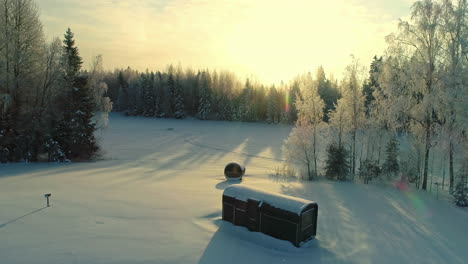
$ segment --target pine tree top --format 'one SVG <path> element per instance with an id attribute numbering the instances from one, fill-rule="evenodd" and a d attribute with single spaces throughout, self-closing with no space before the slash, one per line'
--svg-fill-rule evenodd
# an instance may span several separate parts
<path id="1" fill-rule="evenodd" d="M 65 55 L 67 66 L 67 73 L 68 77 L 71 77 L 76 75 L 80 70 L 83 63 L 83 61 L 79 54 L 78 47 L 75 47 L 75 44 L 74 35 L 70 28 L 68 28 L 64 37 L 63 44 L 64 42 L 64 47 L 63 47 L 65 52 L 64 57 Z"/>
<path id="2" fill-rule="evenodd" d="M 68 28 L 64 36 L 64 38 L 63 42 L 65 46 L 65 48 L 71 48 L 75 45 L 74 34 L 71 30 L 72 29 Z"/>

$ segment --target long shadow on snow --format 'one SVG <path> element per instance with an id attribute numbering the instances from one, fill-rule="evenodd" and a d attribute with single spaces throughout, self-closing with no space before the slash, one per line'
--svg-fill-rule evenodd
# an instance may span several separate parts
<path id="1" fill-rule="evenodd" d="M 466 251 L 457 241 L 463 241 L 465 232 L 461 231 L 456 234 L 451 234 L 450 230 L 440 231 L 447 228 L 447 224 L 443 217 L 448 205 L 439 205 L 432 203 L 433 198 L 425 197 L 429 202 L 427 206 L 433 210 L 432 216 L 421 217 L 411 205 L 412 201 L 397 190 L 392 188 L 348 183 L 322 183 L 317 185 L 313 183 L 304 183 L 302 188 L 283 185 L 282 190 L 284 194 L 296 196 L 317 201 L 319 205 L 319 213 L 317 237 L 323 241 L 325 246 L 338 254 L 339 258 L 347 259 L 351 263 L 418 263 L 422 262 L 435 263 L 464 263 L 464 259 L 468 258 Z M 468 220 L 466 216 L 464 219 L 455 220 L 461 229 L 466 228 L 462 222 Z M 417 197 L 425 194 L 416 194 Z"/>
<path id="2" fill-rule="evenodd" d="M 258 123 L 226 122 L 224 121 L 202 121 L 216 126 L 209 128 L 217 135 L 222 135 L 220 139 L 213 138 L 207 133 L 203 133 L 190 137 L 186 137 L 186 142 L 198 147 L 209 149 L 223 153 L 219 158 L 221 158 L 231 153 L 240 155 L 240 162 L 247 166 L 251 163 L 252 159 L 257 158 L 282 162 L 281 146 L 284 139 L 286 139 L 292 127 L 279 125 L 274 128 L 281 130 L 281 138 L 273 140 L 267 136 L 273 125 Z M 260 154 L 265 151 L 269 151 L 270 155 Z M 258 128 L 254 131 L 251 126 L 255 126 Z"/>
<path id="3" fill-rule="evenodd" d="M 47 208 L 48 207 L 43 207 L 39 209 L 38 209 L 24 215 L 11 220 L 2 224 L 0 224 L 0 228 L 2 228 L 6 226 L 19 220 L 36 213 L 43 210 Z"/>
<path id="4" fill-rule="evenodd" d="M 237 263 L 304 263 L 308 262 L 319 263 L 344 263 L 336 259 L 332 252 L 321 246 L 321 242 L 317 240 L 310 241 L 302 248 L 296 248 L 290 242 L 276 239 L 258 232 L 250 232 L 244 227 L 235 226 L 230 223 L 220 220 L 216 220 L 219 221 L 219 228 L 214 234 L 203 254 L 199 260 L 199 264 Z"/>

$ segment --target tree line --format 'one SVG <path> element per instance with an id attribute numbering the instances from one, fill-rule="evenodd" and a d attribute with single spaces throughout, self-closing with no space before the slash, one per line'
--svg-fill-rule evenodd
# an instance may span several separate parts
<path id="1" fill-rule="evenodd" d="M 183 69 L 180 65 L 176 67 L 170 65 L 163 71 L 153 71 L 139 72 L 130 68 L 117 70 L 106 73 L 104 79 L 108 86 L 107 94 L 114 103 L 114 110 L 126 113 L 128 115 L 134 115 L 150 117 L 161 117 L 184 118 L 189 116 L 204 120 L 219 120 L 252 122 L 261 121 L 272 123 L 293 123 L 297 120 L 296 99 L 301 96 L 300 82 L 305 78 L 313 78 L 311 73 L 298 76 L 289 84 L 282 83 L 278 86 L 266 86 L 250 79 L 242 80 L 233 73 L 226 71 L 218 71 Z M 332 109 L 341 95 L 338 90 L 338 84 L 336 80 L 326 78 L 324 70 L 321 66 L 319 70 L 321 82 L 319 86 L 319 93 L 327 103 L 324 113 L 324 121 L 328 120 L 328 111 Z"/>

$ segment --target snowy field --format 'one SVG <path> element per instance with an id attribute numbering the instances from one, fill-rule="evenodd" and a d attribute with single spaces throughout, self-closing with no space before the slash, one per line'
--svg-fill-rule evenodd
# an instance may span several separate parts
<path id="1" fill-rule="evenodd" d="M 189 120 L 171 120 L 128 117 L 113 114 L 107 131 L 100 133 L 104 154 L 102 160 L 91 163 L 49 164 L 14 164 L 0 165 L 0 264 L 24 263 L 224 263 L 468 263 L 468 211 L 457 208 L 426 193 L 389 187 L 346 183 L 316 182 L 284 182 L 267 175 L 281 161 L 281 144 L 290 131 L 290 127 L 273 125 Z M 316 201 L 319 205 L 317 237 L 301 248 L 295 248 L 291 243 L 274 239 L 259 233 L 252 233 L 243 228 L 221 221 L 221 198 L 223 189 L 231 183 L 225 181 L 223 174 L 224 165 L 231 161 L 245 163 L 247 170 L 243 184 Z M 45 208 L 44 193 L 52 193 L 50 208 Z"/>

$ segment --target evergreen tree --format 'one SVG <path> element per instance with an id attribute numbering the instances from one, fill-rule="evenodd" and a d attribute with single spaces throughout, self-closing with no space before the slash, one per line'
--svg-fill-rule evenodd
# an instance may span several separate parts
<path id="1" fill-rule="evenodd" d="M 398 158 L 398 152 L 399 150 L 398 145 L 398 141 L 395 135 L 394 137 L 393 135 L 387 144 L 385 153 L 386 155 L 385 161 L 383 165 L 383 172 L 387 173 L 388 174 L 394 174 L 398 173 L 399 169 Z"/>
<path id="2" fill-rule="evenodd" d="M 361 179 L 365 182 L 363 183 L 368 184 L 369 180 L 370 180 L 379 176 L 381 172 L 381 169 L 376 161 L 371 160 L 367 159 L 362 164 L 359 169 L 359 175 Z"/>
<path id="3" fill-rule="evenodd" d="M 49 138 L 47 139 L 44 147 L 44 151 L 48 154 L 48 161 L 51 162 L 64 162 L 68 161 L 64 152 L 60 144 L 55 140 L 51 137 L 47 137 Z"/>
<path id="4" fill-rule="evenodd" d="M 68 81 L 73 81 L 76 75 L 81 69 L 83 62 L 81 56 L 80 58 L 78 47 L 75 46 L 74 34 L 69 27 L 64 36 L 64 62 L 66 77 Z"/>
<path id="5" fill-rule="evenodd" d="M 81 68 L 82 60 L 79 55 L 78 48 L 74 46 L 75 42 L 73 38 L 73 34 L 69 28 L 65 36 L 64 45 L 65 77 L 67 82 L 68 88 L 62 98 L 60 99 L 61 103 L 62 117 L 55 127 L 53 134 L 53 141 L 59 142 L 60 148 L 68 159 L 89 159 L 93 157 L 98 150 L 98 147 L 94 136 L 95 126 L 92 120 L 94 110 L 96 107 L 87 83 L 87 77 L 79 74 Z"/>
<path id="6" fill-rule="evenodd" d="M 329 116 L 330 112 L 334 111 L 337 102 L 341 97 L 336 84 L 327 79 L 323 67 L 318 67 L 316 75 L 316 79 L 318 87 L 318 93 L 324 102 L 325 104 L 323 119 L 323 121 L 328 122 L 330 117 Z"/>
<path id="7" fill-rule="evenodd" d="M 152 90 L 153 98 L 153 105 L 151 106 L 152 110 L 153 116 L 158 116 L 160 112 L 160 97 L 158 84 L 157 77 L 158 74 L 156 74 L 152 72 L 150 76 L 150 81 Z"/>
<path id="8" fill-rule="evenodd" d="M 380 70 L 379 68 L 382 63 L 382 57 L 378 58 L 375 55 L 370 66 L 369 74 L 369 78 L 365 83 L 363 86 L 363 93 L 365 97 L 365 103 L 366 115 L 369 116 L 370 114 L 370 107 L 372 103 L 375 99 L 374 94 L 373 94 L 376 89 L 379 89 L 378 74 Z"/>
<path id="9" fill-rule="evenodd" d="M 249 79 L 247 79 L 245 86 L 241 93 L 239 97 L 238 114 L 237 114 L 239 122 L 240 121 L 253 121 L 253 117 L 251 109 L 250 99 L 251 93 L 251 88 Z"/>
<path id="10" fill-rule="evenodd" d="M 301 90 L 300 92 L 299 86 L 293 86 L 292 88 L 286 91 L 287 93 L 286 103 L 288 108 L 287 110 L 288 112 L 288 118 L 289 122 L 293 123 L 297 121 L 298 117 L 298 111 L 296 105 L 296 101 L 297 102 L 301 95 Z"/>
<path id="11" fill-rule="evenodd" d="M 175 83 L 175 88 L 173 93 L 174 113 L 174 117 L 178 119 L 182 119 L 185 118 L 185 111 L 184 100 L 182 94 L 182 90 L 181 83 L 179 78 L 178 77 Z"/>
<path id="12" fill-rule="evenodd" d="M 453 192 L 452 194 L 453 196 L 453 200 L 456 205 L 462 207 L 468 207 L 468 192 L 467 181 L 466 176 L 461 175 L 458 179 Z"/>
<path id="13" fill-rule="evenodd" d="M 225 120 L 229 121 L 232 120 L 232 106 L 231 102 L 227 96 L 228 95 L 223 94 L 221 97 L 220 104 L 220 111 L 218 117 L 221 120 Z"/>
<path id="14" fill-rule="evenodd" d="M 87 80 L 87 76 L 75 76 L 74 86 L 66 96 L 66 104 L 64 108 L 62 120 L 58 124 L 55 130 L 53 139 L 60 144 L 59 146 L 67 158 L 73 160 L 87 160 L 93 158 L 98 150 L 97 142 L 94 135 L 95 125 L 92 119 L 95 106 L 94 102 L 90 95 L 89 89 L 86 84 Z"/>
<path id="15" fill-rule="evenodd" d="M 170 71 L 168 75 L 167 84 L 168 90 L 167 99 L 169 100 L 169 104 L 168 115 L 171 116 L 175 113 L 176 109 L 175 111 L 175 95 L 176 85 L 172 71 Z"/>
<path id="16" fill-rule="evenodd" d="M 333 143 L 328 146 L 327 151 L 327 157 L 325 170 L 326 170 L 325 176 L 329 179 L 342 181 L 346 179 L 350 169 L 349 158 L 349 154 L 345 147 Z"/>
<path id="17" fill-rule="evenodd" d="M 279 95 L 275 87 L 274 86 L 270 88 L 267 98 L 267 122 L 272 123 L 278 123 L 280 120 L 281 109 L 280 108 Z"/>
<path id="18" fill-rule="evenodd" d="M 128 88 L 128 84 L 126 79 L 125 79 L 123 74 L 122 71 L 120 71 L 118 77 L 119 93 L 117 101 L 118 109 L 120 111 L 124 111 L 128 110 L 129 106 L 128 97 L 129 99 Z"/>
<path id="19" fill-rule="evenodd" d="M 161 116 L 162 108 L 162 99 L 163 93 L 162 80 L 162 76 L 161 72 L 157 72 L 154 76 L 153 84 L 155 97 L 154 106 L 154 113 L 156 117 L 160 117 Z"/>
<path id="20" fill-rule="evenodd" d="M 198 118 L 203 120 L 208 119 L 208 117 L 211 111 L 211 99 L 210 82 L 209 77 L 206 72 L 201 73 L 201 78 L 200 82 L 201 82 L 199 90 L 199 103 L 198 107 L 197 116 Z"/>
<path id="21" fill-rule="evenodd" d="M 153 82 L 150 74 L 147 72 L 146 74 L 142 74 L 141 77 L 141 90 L 142 90 L 141 94 L 142 98 L 141 100 L 143 105 L 142 106 L 142 115 L 146 117 L 149 117 L 154 116 L 154 110 L 155 100 L 154 95 Z"/>
<path id="22" fill-rule="evenodd" d="M 17 141 L 15 140 L 17 137 L 16 124 L 15 119 L 16 121 L 17 111 L 15 106 L 8 105 L 6 108 L 5 106 L 3 110 L 0 114 L 0 162 L 4 163 L 12 161 L 16 161 L 15 157 L 12 156 L 14 152 L 17 147 Z"/>

